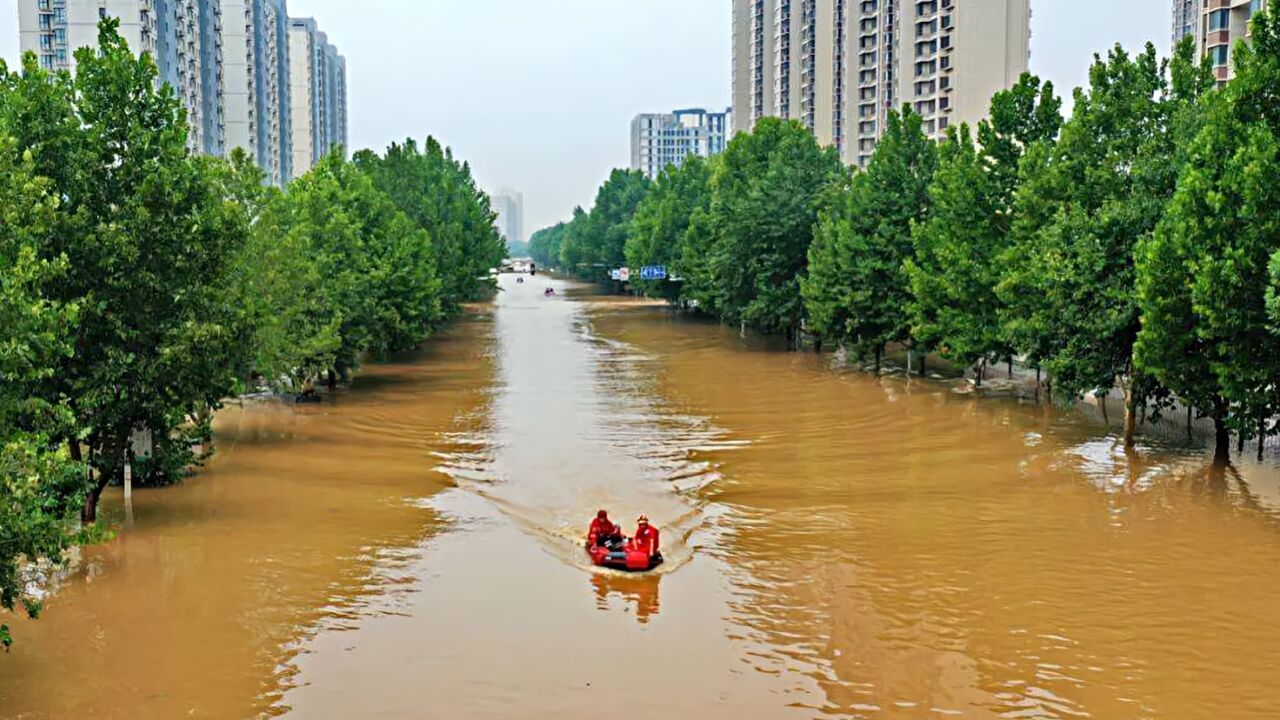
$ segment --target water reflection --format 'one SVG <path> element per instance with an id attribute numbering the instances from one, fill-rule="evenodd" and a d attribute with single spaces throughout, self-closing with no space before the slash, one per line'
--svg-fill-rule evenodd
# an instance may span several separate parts
<path id="1" fill-rule="evenodd" d="M 620 611 L 632 613 L 640 625 L 648 624 L 651 618 L 660 612 L 660 575 L 634 576 L 608 572 L 597 572 L 590 575 L 590 582 L 596 597 L 596 607 L 602 611 Z M 614 598 L 616 594 L 619 607 L 615 607 Z"/>
<path id="2" fill-rule="evenodd" d="M 1280 716 L 1280 627 L 1273 621 L 1280 584 L 1280 471 L 1274 459 L 1213 471 L 1202 453 L 1148 439 L 1133 453 L 1093 419 L 1010 398 L 956 393 L 948 383 L 832 370 L 825 357 L 779 352 L 775 343 L 631 301 L 595 298 L 578 289 L 544 300 L 538 284 L 512 284 L 460 345 L 375 371 L 377 389 L 345 395 L 339 403 L 278 416 L 254 412 L 221 429 L 225 448 L 208 475 L 175 490 L 136 496 L 136 530 L 87 556 L 84 568 L 51 603 L 45 622 L 18 628 L 24 641 L 0 665 L 0 712 L 23 717 L 241 717 L 289 712 L 304 718 L 394 717 L 563 718 L 624 706 L 630 718 L 1183 718 L 1187 720 Z M 639 576 L 594 572 L 581 548 L 585 524 L 600 506 L 627 521 L 643 510 L 661 526 L 668 562 L 659 574 Z"/>

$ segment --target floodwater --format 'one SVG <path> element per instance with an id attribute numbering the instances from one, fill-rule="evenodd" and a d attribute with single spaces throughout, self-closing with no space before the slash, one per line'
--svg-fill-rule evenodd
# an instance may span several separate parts
<path id="1" fill-rule="evenodd" d="M 1004 398 L 974 397 L 957 384 L 832 371 L 823 357 L 778 352 L 774 345 L 642 303 L 596 297 L 558 280 L 506 278 L 504 292 L 417 353 L 369 368 L 331 403 L 301 409 L 267 404 L 228 408 L 217 418 L 218 455 L 201 475 L 176 488 L 135 493 L 130 521 L 116 540 L 90 549 L 50 598 L 40 622 L 16 621 L 14 650 L 0 659 L 0 718 L 572 718 L 619 712 L 630 718 L 1280 718 L 1280 472 L 1271 461 L 1212 474 L 1198 450 L 1149 445 L 1128 457 L 1107 430 L 1078 415 Z M 666 564 L 655 574 L 594 572 L 579 545 L 584 526 L 599 506 L 628 522 L 644 511 L 662 528 Z M 108 511 L 123 524 L 121 499 L 113 494 Z"/>

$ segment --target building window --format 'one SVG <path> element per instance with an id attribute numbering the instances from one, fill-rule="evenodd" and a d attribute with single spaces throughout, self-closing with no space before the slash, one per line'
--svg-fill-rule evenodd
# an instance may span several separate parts
<path id="1" fill-rule="evenodd" d="M 1215 66 L 1227 66 L 1229 57 L 1228 45 L 1220 45 L 1209 49 L 1209 55 L 1212 61 Z"/>
<path id="2" fill-rule="evenodd" d="M 1222 9 L 1213 11 L 1209 13 L 1209 31 L 1225 30 L 1229 29 L 1230 23 L 1230 9 Z"/>

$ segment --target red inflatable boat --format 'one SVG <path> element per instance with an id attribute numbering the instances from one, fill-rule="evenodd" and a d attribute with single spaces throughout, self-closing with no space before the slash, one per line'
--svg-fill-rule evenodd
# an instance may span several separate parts
<path id="1" fill-rule="evenodd" d="M 651 556 L 641 550 L 635 550 L 629 542 L 615 543 L 608 545 L 600 545 L 588 540 L 586 547 L 594 565 L 603 567 L 632 572 L 643 572 L 652 570 L 662 564 L 663 558 L 660 552 Z"/>

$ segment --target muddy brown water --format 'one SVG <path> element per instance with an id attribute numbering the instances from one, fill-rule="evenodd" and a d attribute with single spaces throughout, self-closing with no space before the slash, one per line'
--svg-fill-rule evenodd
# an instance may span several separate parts
<path id="1" fill-rule="evenodd" d="M 1106 431 L 1075 415 L 1008 399 L 971 397 L 955 384 L 832 371 L 822 358 L 779 352 L 774 345 L 640 303 L 599 298 L 559 280 L 503 278 L 504 292 L 417 353 L 370 368 L 331 404 L 298 408 L 262 404 L 228 408 L 217 417 L 218 456 L 202 474 L 177 488 L 135 493 L 131 523 L 113 542 L 91 548 L 49 599 L 43 620 L 16 622 L 14 651 L 0 658 L 0 718 L 570 718 L 619 713 L 634 718 L 1268 718 L 1280 716 L 1280 475 L 1272 462 L 1212 474 L 1197 450 L 1147 446 L 1130 458 Z M 577 543 L 598 505 L 627 521 L 644 511 L 662 528 L 668 564 L 646 576 L 594 572 Z M 125 522 L 119 494 L 107 500 L 112 519 Z"/>

